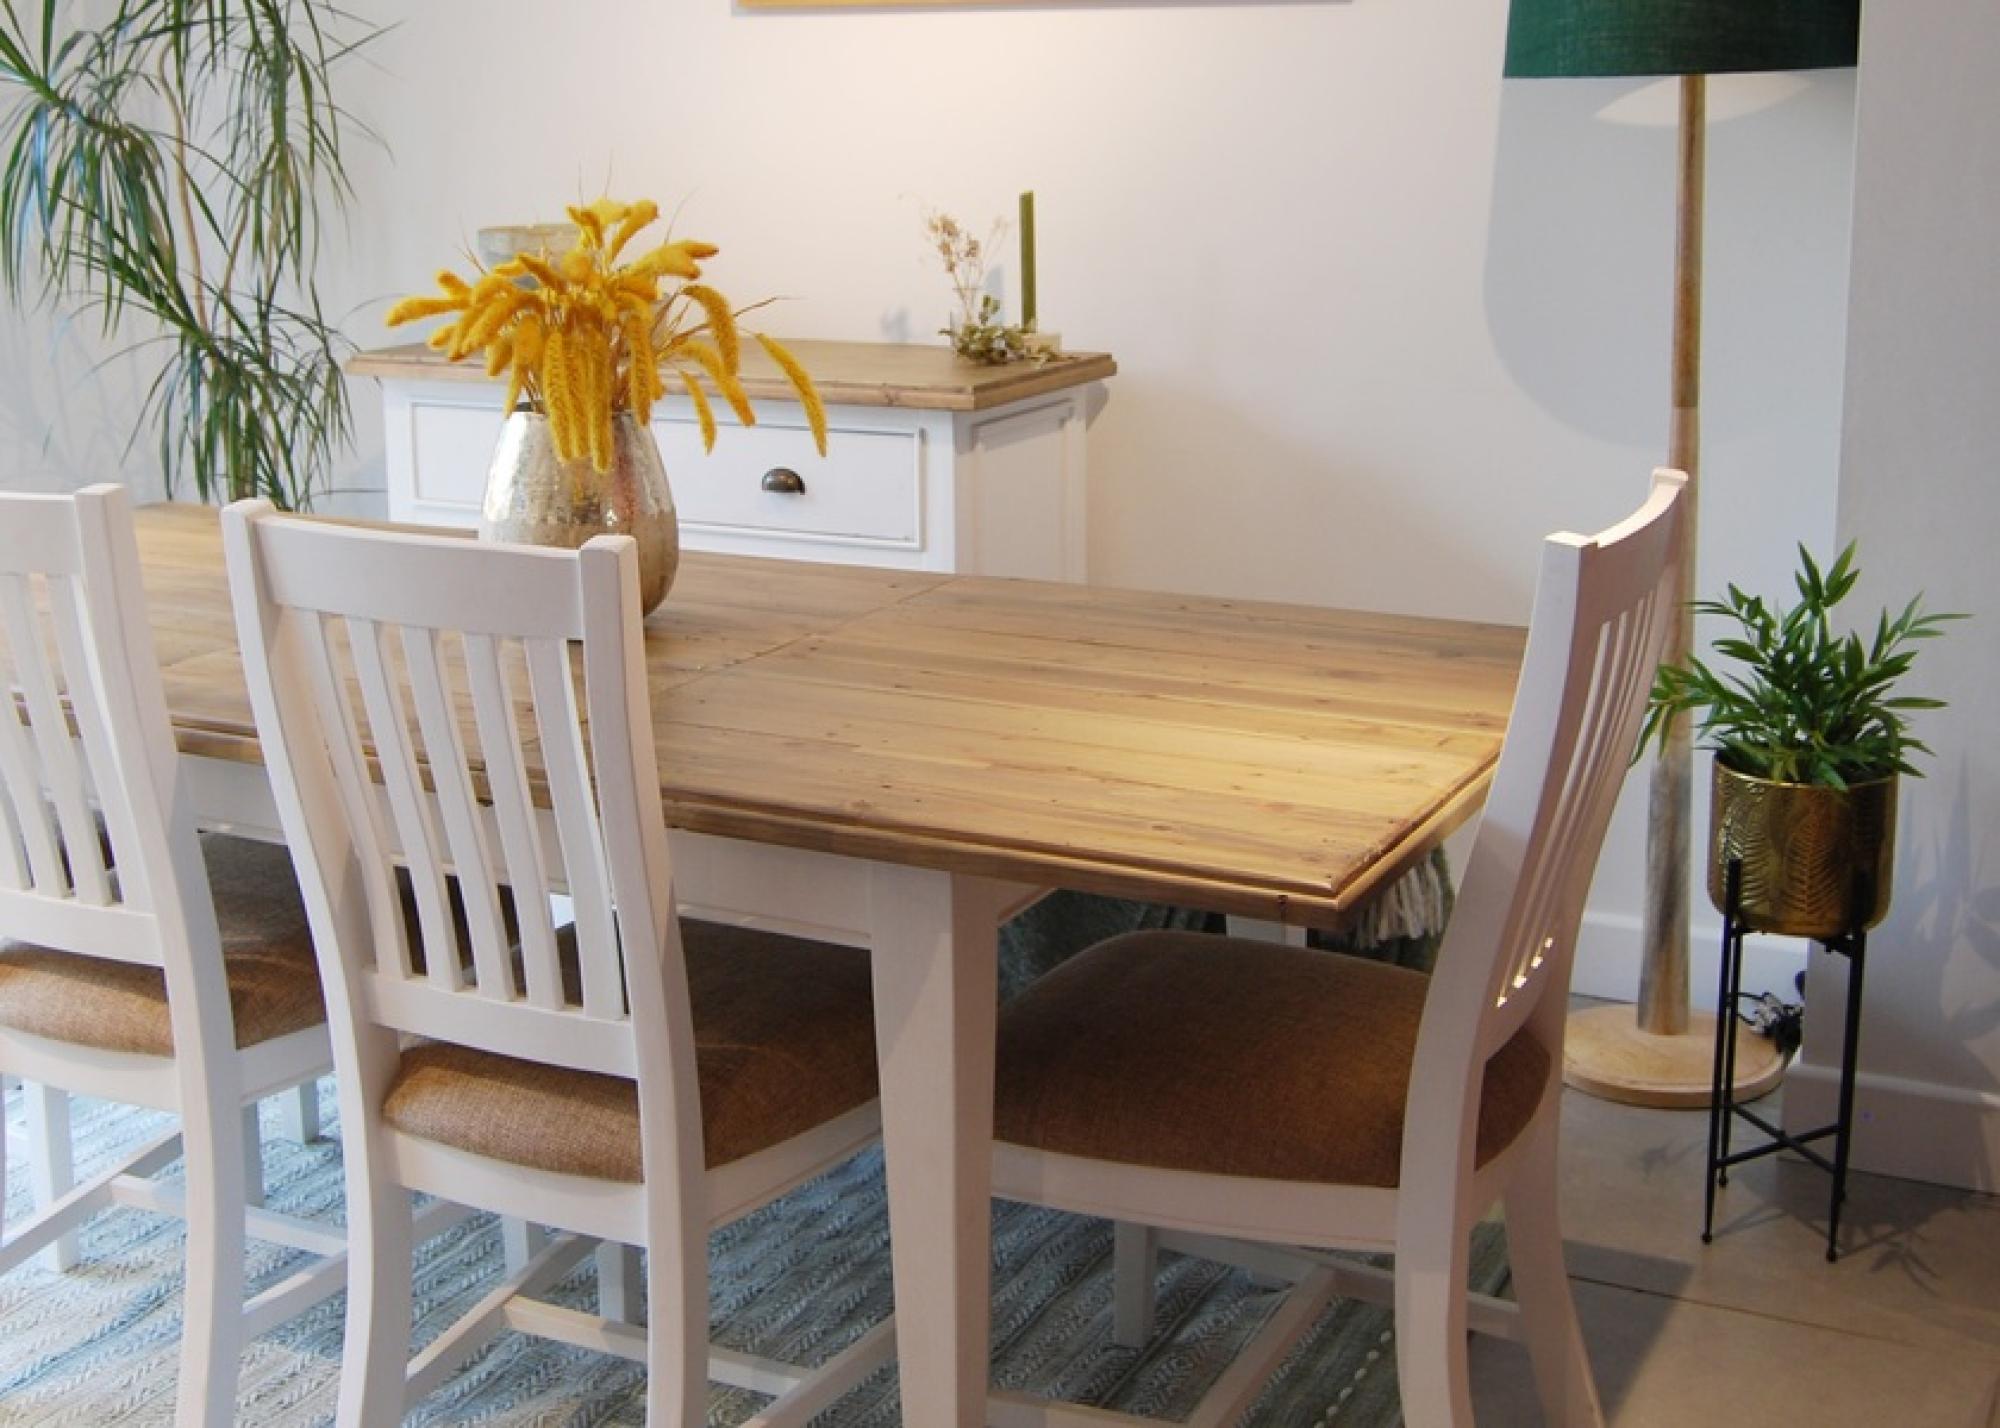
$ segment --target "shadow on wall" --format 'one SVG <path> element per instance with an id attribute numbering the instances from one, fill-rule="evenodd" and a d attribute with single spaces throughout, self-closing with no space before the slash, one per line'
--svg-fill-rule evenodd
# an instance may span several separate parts
<path id="1" fill-rule="evenodd" d="M 1512 80 L 1502 85 L 1485 294 L 1488 325 L 1498 357 L 1520 388 L 1563 425 L 1593 438 L 1665 450 L 1675 223 L 1677 83 L 1673 80 Z M 1827 297 L 1844 291 L 1847 225 L 1827 223 L 1826 185 L 1848 183 L 1853 74 L 1722 76 L 1711 81 L 1706 197 L 1704 426 L 1713 446 L 1768 426 L 1822 393 L 1794 378 L 1802 342 L 1825 349 L 1837 382 L 1844 305 Z"/>
<path id="2" fill-rule="evenodd" d="M 160 499 L 163 488 L 151 426 L 134 433 L 144 399 L 143 350 L 102 340 L 92 322 L 40 311 L 14 312 L 0 323 L 0 368 L 14 377 L 0 386 L 0 490 L 67 491 L 105 480 L 124 482 L 140 502 Z"/>
<path id="3" fill-rule="evenodd" d="M 1893 999 L 1865 990 L 1859 1076 L 1865 1084 L 1885 1045 L 1894 1049 L 1891 1074 L 1957 1092 L 1966 1099 L 1929 1101 L 1939 1120 L 1927 1133 L 1926 1179 L 1989 1189 L 1995 1149 L 1986 1143 L 1981 1126 L 1993 1119 L 1972 1098 L 2000 1095 L 1990 1053 L 1980 1054 L 2000 1033 L 2000 841 L 1989 835 L 1990 819 L 1973 808 L 1974 775 L 1963 757 L 1950 773 L 1937 767 L 1923 781 L 1904 779 L 1894 893 L 1889 919 L 1870 936 L 1868 987 L 1893 979 L 1899 986 Z M 1808 985 L 1808 1056 L 1815 1067 L 1838 1068 L 1843 1043 L 1835 1009 L 1844 1005 L 1846 965 L 1841 958 L 1815 955 Z M 1921 1010 L 1922 1020 L 1911 1028 L 1886 1020 L 1898 1005 Z"/>
<path id="4" fill-rule="evenodd" d="M 1524 623 L 1528 607 L 1525 589 L 1517 604 L 1477 599 L 1464 592 L 1511 592 L 1537 556 L 1532 542 L 1515 548 L 1472 540 L 1451 543 L 1449 582 L 1432 578 L 1440 537 L 1435 491 L 1409 463 L 1358 448 L 1300 440 L 1256 408 L 1133 362 L 1092 412 L 1094 450 L 1116 450 L 1119 462 L 1091 468 L 1089 528 L 1091 584 L 1142 584 L 1175 592 L 1463 619 Z M 1259 499 L 1247 502 L 1234 496 L 1246 472 L 1257 472 Z M 1156 578 L 1134 579 L 1137 551 Z"/>

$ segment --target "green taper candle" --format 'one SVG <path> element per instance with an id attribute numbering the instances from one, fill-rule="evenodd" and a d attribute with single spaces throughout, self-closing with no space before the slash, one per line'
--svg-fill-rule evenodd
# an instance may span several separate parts
<path id="1" fill-rule="evenodd" d="M 1022 192 L 1019 201 L 1019 218 L 1021 253 L 1021 303 L 1023 328 L 1031 331 L 1036 329 L 1036 285 L 1034 195 L 1032 191 Z"/>

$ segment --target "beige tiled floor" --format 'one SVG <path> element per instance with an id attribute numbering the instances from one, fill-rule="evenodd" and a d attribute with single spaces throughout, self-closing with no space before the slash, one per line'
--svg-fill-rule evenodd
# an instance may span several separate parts
<path id="1" fill-rule="evenodd" d="M 2000 1199 L 1866 1174 L 1851 1177 L 1840 1261 L 1824 1261 L 1827 1178 L 1802 1162 L 1780 1157 L 1738 1168 L 1719 1200 L 1715 1243 L 1699 1240 L 1706 1114 L 1640 1110 L 1564 1093 L 1564 1221 L 1579 1309 L 1609 1421 L 1616 1428 L 1678 1428 L 1682 1425 L 1810 1425 L 1815 1428 L 2000 1428 Z M 1525 1354 L 1513 1345 L 1477 1340 L 1474 1349 L 1475 1393 L 1484 1427 L 1540 1423 Z"/>

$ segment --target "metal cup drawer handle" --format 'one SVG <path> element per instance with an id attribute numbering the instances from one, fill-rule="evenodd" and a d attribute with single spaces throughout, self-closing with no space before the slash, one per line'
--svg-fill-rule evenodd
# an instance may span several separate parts
<path id="1" fill-rule="evenodd" d="M 771 493 L 796 496 L 805 494 L 806 484 L 796 471 L 789 468 L 777 467 L 769 470 L 762 476 L 760 484 L 763 491 Z"/>

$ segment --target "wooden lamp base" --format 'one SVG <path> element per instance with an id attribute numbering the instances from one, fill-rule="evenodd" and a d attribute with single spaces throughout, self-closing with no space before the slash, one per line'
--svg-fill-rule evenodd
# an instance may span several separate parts
<path id="1" fill-rule="evenodd" d="M 1716 1028 L 1713 1014 L 1693 1012 L 1686 1034 L 1659 1035 L 1640 1030 L 1632 1005 L 1612 1004 L 1573 1013 L 1567 1021 L 1563 1075 L 1566 1084 L 1593 1096 L 1622 1103 L 1659 1108 L 1706 1108 L 1711 1100 Z M 1777 1088 L 1786 1065 L 1774 1042 L 1737 1023 L 1735 1097 L 1738 1103 L 1755 1099 Z"/>

